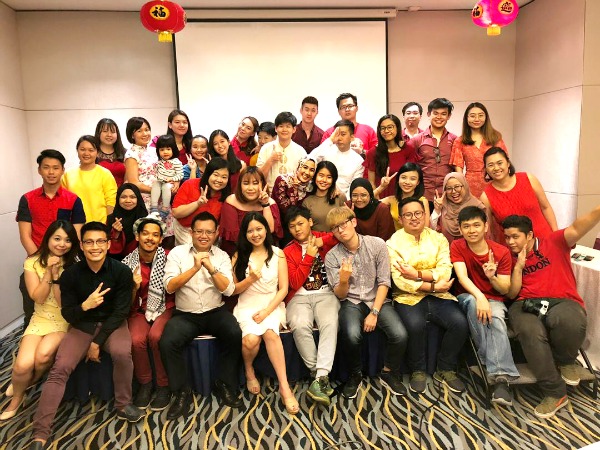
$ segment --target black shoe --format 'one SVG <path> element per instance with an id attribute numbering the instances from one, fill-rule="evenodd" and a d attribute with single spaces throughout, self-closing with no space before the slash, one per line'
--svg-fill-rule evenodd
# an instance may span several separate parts
<path id="1" fill-rule="evenodd" d="M 168 387 L 161 387 L 159 386 L 156 391 L 156 395 L 150 404 L 150 409 L 153 411 L 160 411 L 165 409 L 169 404 L 171 400 L 171 393 Z"/>
<path id="2" fill-rule="evenodd" d="M 345 384 L 342 390 L 342 395 L 348 399 L 352 399 L 356 397 L 358 390 L 362 383 L 362 375 L 361 371 L 351 374 L 349 379 Z"/>
<path id="3" fill-rule="evenodd" d="M 214 386 L 213 393 L 220 401 L 222 403 L 233 408 L 240 408 L 243 404 L 243 400 L 239 397 L 239 393 L 232 391 L 221 379 L 217 379 Z"/>
<path id="4" fill-rule="evenodd" d="M 150 382 L 145 384 L 141 384 L 137 393 L 134 399 L 133 404 L 137 407 L 142 409 L 146 409 L 149 405 L 151 403 L 153 388 L 152 382 Z"/>
<path id="5" fill-rule="evenodd" d="M 39 441 L 33 441 L 28 448 L 30 450 L 43 450 L 45 446 L 45 445 L 43 442 Z"/>
<path id="6" fill-rule="evenodd" d="M 188 411 L 191 401 L 191 391 L 188 389 L 184 389 L 179 391 L 175 394 L 174 399 L 168 411 L 167 416 L 167 420 L 172 420 L 176 419 Z"/>
<path id="7" fill-rule="evenodd" d="M 145 416 L 145 412 L 141 409 L 137 407 L 132 404 L 130 404 L 121 410 L 117 410 L 117 417 L 118 417 L 129 422 L 137 422 Z"/>
<path id="8" fill-rule="evenodd" d="M 380 377 L 381 384 L 387 388 L 392 393 L 395 395 L 402 396 L 407 394 L 406 388 L 403 384 L 401 377 L 397 374 L 395 374 L 390 371 L 386 372 L 381 372 Z"/>

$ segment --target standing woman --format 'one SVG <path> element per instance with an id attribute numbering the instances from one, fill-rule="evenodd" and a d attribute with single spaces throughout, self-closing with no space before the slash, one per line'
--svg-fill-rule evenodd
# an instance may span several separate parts
<path id="1" fill-rule="evenodd" d="M 130 253 L 137 247 L 137 243 L 133 228 L 135 221 L 148 215 L 148 213 L 139 189 L 133 183 L 125 183 L 118 188 L 116 196 L 116 204 L 113 213 L 108 216 L 107 221 L 107 225 L 110 229 L 110 234 L 111 244 L 109 248 L 109 255 L 120 260 Z"/>
<path id="2" fill-rule="evenodd" d="M 76 230 L 70 222 L 58 219 L 49 226 L 37 251 L 25 260 L 24 267 L 25 284 L 31 299 L 35 302 L 33 315 L 20 343 L 18 353 L 12 371 L 12 383 L 8 391 L 12 390 L 12 399 L 8 407 L 0 416 L 0 421 L 5 421 L 15 416 L 24 399 L 26 389 L 41 378 L 53 363 L 57 349 L 69 325 L 61 315 L 60 290 L 58 282 L 63 269 L 73 264 L 79 249 L 79 243 Z"/>
<path id="3" fill-rule="evenodd" d="M 216 157 L 221 157 L 227 161 L 230 175 L 229 183 L 232 190 L 236 189 L 241 170 L 247 165 L 235 155 L 233 147 L 232 147 L 228 136 L 226 132 L 222 130 L 214 130 L 209 137 L 209 154 L 211 158 Z"/>
<path id="4" fill-rule="evenodd" d="M 275 181 L 271 195 L 279 207 L 280 217 L 284 217 L 290 206 L 300 206 L 307 194 L 308 187 L 314 176 L 316 165 L 315 161 L 307 157 L 303 157 L 299 162 L 296 171 L 293 173 L 279 175 Z"/>
<path id="5" fill-rule="evenodd" d="M 126 136 L 128 140 L 132 145 L 131 149 L 125 153 L 126 181 L 137 186 L 141 193 L 146 207 L 149 211 L 151 201 L 150 196 L 151 188 L 153 183 L 156 179 L 156 165 L 158 161 L 158 156 L 155 148 L 147 148 L 151 138 L 151 130 L 149 122 L 144 117 L 133 117 L 128 120 L 126 131 Z M 174 241 L 173 234 L 173 220 L 172 215 L 168 215 L 166 221 L 166 227 L 165 238 L 162 246 L 171 248 Z M 172 189 L 174 195 L 177 191 L 179 184 L 175 183 Z M 162 207 L 162 202 L 159 202 L 159 207 Z"/>
<path id="6" fill-rule="evenodd" d="M 187 162 L 182 169 L 184 174 L 182 184 L 189 179 L 200 179 L 205 170 L 205 169 L 210 157 L 208 154 L 208 141 L 203 135 L 197 135 L 193 137 L 190 153 L 187 157 Z"/>
<path id="7" fill-rule="evenodd" d="M 416 197 L 423 203 L 425 212 L 425 227 L 429 226 L 430 220 L 430 214 L 429 203 L 424 196 L 424 189 L 423 174 L 420 165 L 410 162 L 403 165 L 398 172 L 398 180 L 396 188 L 395 195 L 386 197 L 381 202 L 390 205 L 390 212 L 394 221 L 395 229 L 398 230 L 402 228 L 402 222 L 399 215 L 399 204 L 405 198 L 412 197 Z"/>
<path id="8" fill-rule="evenodd" d="M 443 184 L 443 191 L 441 197 L 436 194 L 434 198 L 434 205 L 435 209 L 431 217 L 431 227 L 445 236 L 450 244 L 455 239 L 462 238 L 458 217 L 459 214 L 462 209 L 469 206 L 475 206 L 485 211 L 486 207 L 480 200 L 471 194 L 469 185 L 464 175 L 459 172 L 451 172 L 445 176 Z"/>
<path id="9" fill-rule="evenodd" d="M 64 174 L 61 180 L 62 187 L 78 195 L 82 201 L 87 222 L 96 221 L 106 223 L 108 215 L 112 213 L 115 205 L 117 185 L 113 176 L 109 170 L 96 164 L 99 145 L 95 137 L 90 135 L 84 135 L 78 139 L 76 146 L 78 156 L 80 163 L 79 167 L 69 169 Z"/>
<path id="10" fill-rule="evenodd" d="M 259 149 L 256 137 L 257 131 L 259 127 L 259 122 L 255 117 L 247 116 L 243 118 L 238 127 L 237 133 L 231 141 L 231 144 L 237 157 L 247 165 L 250 165 L 250 160 L 253 155 L 257 153 Z"/>
<path id="11" fill-rule="evenodd" d="M 357 178 L 351 184 L 350 189 L 351 201 L 347 202 L 347 206 L 351 207 L 356 217 L 357 224 L 356 229 L 357 233 L 364 235 L 376 236 L 386 241 L 394 234 L 395 229 L 389 206 L 375 198 L 372 187 L 368 180 L 361 178 Z"/>
<path id="12" fill-rule="evenodd" d="M 192 243 L 191 225 L 194 217 L 201 212 L 205 211 L 210 212 L 219 222 L 221 215 L 221 209 L 224 202 L 230 194 L 229 179 L 229 173 L 226 160 L 220 158 L 214 158 L 207 165 L 201 180 L 191 180 L 183 184 L 175 198 L 172 207 L 172 216 L 177 219 L 174 223 L 175 241 L 176 245 Z"/>
<path id="13" fill-rule="evenodd" d="M 326 222 L 327 215 L 330 210 L 337 207 L 344 206 L 347 199 L 344 193 L 338 193 L 336 185 L 338 177 L 338 172 L 335 164 L 329 161 L 322 161 L 317 164 L 312 183 L 312 189 L 308 192 L 307 196 L 302 203 L 303 206 L 310 210 L 313 221 L 312 231 L 329 232 Z"/>
<path id="14" fill-rule="evenodd" d="M 118 187 L 122 185 L 124 181 L 126 168 L 123 161 L 126 150 L 124 148 L 118 126 L 112 119 L 104 118 L 98 122 L 95 133 L 96 138 L 100 144 L 97 159 L 97 163 L 111 172 L 116 182 Z"/>
<path id="15" fill-rule="evenodd" d="M 377 127 L 377 131 L 378 143 L 376 147 L 367 151 L 366 158 L 363 166 L 367 169 L 369 181 L 374 189 L 375 198 L 379 199 L 394 195 L 395 189 L 394 176 L 405 163 L 410 162 L 416 162 L 416 154 L 414 148 L 406 142 L 402 140 L 402 126 L 399 118 L 392 114 L 386 114 L 379 119 Z"/>
<path id="16" fill-rule="evenodd" d="M 484 160 L 486 175 L 486 180 L 492 180 L 485 189 L 480 199 L 494 218 L 497 226 L 492 228 L 494 239 L 505 246 L 504 238 L 500 227 L 505 218 L 511 215 L 521 215 L 529 217 L 532 221 L 534 234 L 538 237 L 545 237 L 558 229 L 555 214 L 546 196 L 542 186 L 534 175 L 523 172 L 516 173 L 515 169 L 504 150 L 498 147 L 492 147 L 484 153 Z"/>
<path id="17" fill-rule="evenodd" d="M 235 254 L 241 224 L 245 215 L 249 212 L 257 212 L 264 215 L 270 231 L 277 238 L 283 238 L 283 231 L 278 207 L 274 200 L 268 196 L 266 181 L 262 171 L 255 166 L 248 166 L 241 171 L 234 194 L 229 195 L 222 207 L 220 224 L 221 248 L 230 255 Z"/>
<path id="18" fill-rule="evenodd" d="M 260 386 L 254 371 L 253 362 L 258 353 L 261 341 L 264 339 L 268 355 L 279 380 L 279 391 L 287 411 L 291 414 L 298 414 L 299 406 L 288 384 L 283 347 L 279 334 L 280 326 L 284 326 L 286 322 L 284 299 L 288 291 L 288 271 L 286 258 L 281 250 L 274 246 L 269 224 L 263 215 L 257 212 L 251 212 L 244 217 L 241 224 L 237 251 L 232 258 L 235 287 L 234 294 L 240 294 L 234 313 L 242 331 L 242 353 L 248 390 L 255 395 L 260 394 Z"/>
<path id="19" fill-rule="evenodd" d="M 463 116 L 462 135 L 454 140 L 450 160 L 450 164 L 455 166 L 455 171 L 464 173 L 466 169 L 466 179 L 473 195 L 479 199 L 487 184 L 484 179 L 485 171 L 483 160 L 484 153 L 491 147 L 498 147 L 507 152 L 506 146 L 502 139 L 501 133 L 494 129 L 486 107 L 477 101 L 468 105 Z"/>
<path id="20" fill-rule="evenodd" d="M 165 134 L 170 135 L 174 137 L 179 151 L 179 155 L 178 157 L 183 165 L 188 162 L 187 157 L 190 151 L 192 143 L 193 135 L 188 115 L 183 110 L 175 109 L 168 115 L 168 128 Z M 154 145 L 157 138 L 153 142 Z"/>

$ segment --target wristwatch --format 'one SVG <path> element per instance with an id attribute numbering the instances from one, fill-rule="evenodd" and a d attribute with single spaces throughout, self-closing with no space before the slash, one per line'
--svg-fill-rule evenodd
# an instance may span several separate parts
<path id="1" fill-rule="evenodd" d="M 377 317 L 378 316 L 380 312 L 377 308 L 373 307 L 371 310 L 371 313 L 375 316 Z"/>
<path id="2" fill-rule="evenodd" d="M 211 272 L 208 273 L 212 276 L 213 276 L 219 272 L 220 271 L 216 268 Z"/>
<path id="3" fill-rule="evenodd" d="M 422 276 L 422 271 L 418 270 L 417 272 L 418 276 L 417 274 L 417 278 L 418 279 L 414 280 L 420 282 L 423 281 Z"/>

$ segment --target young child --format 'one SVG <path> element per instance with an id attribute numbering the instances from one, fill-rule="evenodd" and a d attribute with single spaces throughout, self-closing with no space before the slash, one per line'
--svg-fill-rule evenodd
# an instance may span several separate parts
<path id="1" fill-rule="evenodd" d="M 151 194 L 151 212 L 158 212 L 164 221 L 168 215 L 171 199 L 171 191 L 175 183 L 179 183 L 183 178 L 183 166 L 180 160 L 178 159 L 179 151 L 173 136 L 167 135 L 161 135 L 156 142 L 156 150 L 159 160 L 156 166 L 156 180 L 152 183 Z M 162 195 L 162 211 L 158 211 L 158 202 Z"/>

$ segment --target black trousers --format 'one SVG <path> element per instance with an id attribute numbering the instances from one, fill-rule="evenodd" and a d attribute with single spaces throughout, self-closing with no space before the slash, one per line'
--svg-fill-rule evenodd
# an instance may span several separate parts
<path id="1" fill-rule="evenodd" d="M 224 306 L 201 314 L 190 313 L 175 310 L 172 317 L 166 325 L 159 344 L 162 361 L 167 372 L 170 390 L 176 392 L 188 387 L 185 353 L 186 348 L 195 337 L 202 334 L 209 334 L 215 336 L 219 342 L 220 356 L 219 360 L 220 366 L 219 378 L 231 389 L 235 391 L 239 390 L 239 376 L 240 370 L 242 333 L 238 323 L 232 313 Z"/>

